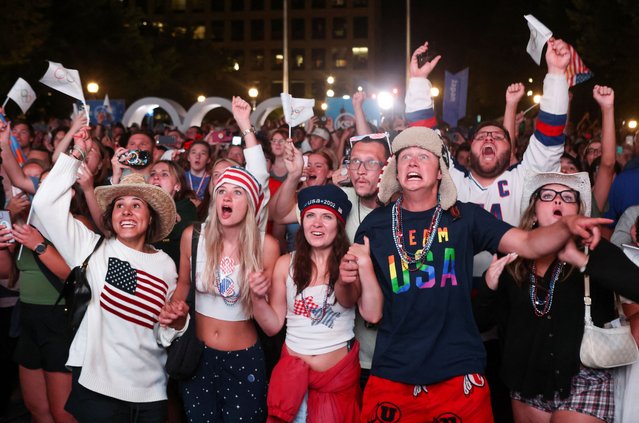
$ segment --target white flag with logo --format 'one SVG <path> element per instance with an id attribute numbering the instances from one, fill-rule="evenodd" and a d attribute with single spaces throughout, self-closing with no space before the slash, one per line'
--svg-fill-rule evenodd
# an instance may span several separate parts
<path id="1" fill-rule="evenodd" d="M 113 113 L 111 107 L 109 98 L 108 94 L 106 94 L 104 99 L 103 106 L 106 113 L 111 114 Z"/>
<path id="2" fill-rule="evenodd" d="M 66 69 L 62 64 L 49 61 L 49 66 L 44 76 L 39 80 L 44 84 L 56 90 L 66 94 L 81 101 L 84 105 L 86 103 L 83 92 L 82 85 L 78 71 L 74 69 Z"/>
<path id="3" fill-rule="evenodd" d="M 530 38 L 526 50 L 536 63 L 540 66 L 542 52 L 545 45 L 552 35 L 552 32 L 544 25 L 532 15 L 524 15 L 524 18 L 528 21 L 528 25 L 530 30 Z"/>
<path id="4" fill-rule="evenodd" d="M 16 102 L 21 109 L 23 113 L 26 113 L 35 100 L 36 99 L 36 95 L 34 91 L 28 82 L 21 78 L 18 79 L 13 86 L 7 95 L 10 98 Z"/>
<path id="5" fill-rule="evenodd" d="M 288 123 L 290 127 L 294 127 L 304 122 L 309 119 L 314 115 L 313 108 L 315 104 L 315 99 L 308 99 L 294 98 L 289 94 L 285 93 L 281 93 L 281 98 L 286 122 Z"/>

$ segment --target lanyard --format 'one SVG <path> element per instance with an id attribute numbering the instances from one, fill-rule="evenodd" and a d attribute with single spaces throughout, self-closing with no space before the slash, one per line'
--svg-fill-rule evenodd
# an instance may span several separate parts
<path id="1" fill-rule="evenodd" d="M 206 179 L 207 181 L 207 177 L 205 174 L 200 180 L 200 181 L 199 185 L 197 189 L 194 188 L 192 179 L 192 175 L 190 171 L 188 171 L 189 183 L 191 189 L 195 191 L 197 198 L 201 197 L 200 195 L 200 191 L 205 181 Z"/>

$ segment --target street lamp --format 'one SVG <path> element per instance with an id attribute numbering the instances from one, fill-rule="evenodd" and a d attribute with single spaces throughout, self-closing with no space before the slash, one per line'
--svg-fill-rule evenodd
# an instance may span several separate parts
<path id="1" fill-rule="evenodd" d="M 99 89 L 99 85 L 95 82 L 89 82 L 86 87 L 88 92 L 92 94 L 94 94 L 98 93 Z"/>
<path id="2" fill-rule="evenodd" d="M 252 110 L 255 111 L 256 107 L 256 98 L 258 97 L 259 93 L 258 89 L 254 87 L 252 87 L 248 90 L 248 94 L 251 99 L 252 105 Z"/>
<path id="3" fill-rule="evenodd" d="M 322 103 L 320 107 L 321 107 L 321 110 L 326 111 L 328 107 L 327 103 L 323 102 L 325 103 Z"/>
<path id="4" fill-rule="evenodd" d="M 204 95 L 200 95 L 197 97 L 197 101 L 200 102 L 204 102 L 206 98 Z"/>
<path id="5" fill-rule="evenodd" d="M 528 90 L 526 94 L 528 97 L 533 96 L 533 92 L 532 90 Z"/>
<path id="6" fill-rule="evenodd" d="M 539 104 L 541 99 L 541 95 L 537 94 L 533 96 L 533 100 L 535 104 Z"/>
<path id="7" fill-rule="evenodd" d="M 636 129 L 638 124 L 636 120 L 633 119 L 628 121 L 628 128 L 631 129 Z"/>
<path id="8" fill-rule="evenodd" d="M 326 82 L 327 80 L 327 83 L 332 85 L 335 81 L 335 78 L 331 75 L 332 76 L 328 76 Z"/>
<path id="9" fill-rule="evenodd" d="M 377 95 L 377 99 L 379 107 L 384 110 L 388 110 L 392 108 L 393 107 L 394 99 L 392 94 L 388 92 L 384 91 L 382 92 L 381 92 Z"/>
<path id="10" fill-rule="evenodd" d="M 326 96 L 329 97 L 334 97 L 335 94 L 333 90 L 332 89 L 328 89 L 326 93 Z"/>
<path id="11" fill-rule="evenodd" d="M 433 97 L 437 97 L 440 93 L 440 92 L 439 88 L 435 87 L 432 87 L 431 90 L 431 96 Z"/>

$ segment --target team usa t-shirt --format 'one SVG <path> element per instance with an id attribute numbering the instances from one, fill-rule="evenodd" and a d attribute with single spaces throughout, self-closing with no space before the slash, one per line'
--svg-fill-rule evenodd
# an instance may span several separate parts
<path id="1" fill-rule="evenodd" d="M 425 385 L 436 383 L 456 376 L 484 372 L 485 352 L 473 315 L 471 301 L 473 254 L 484 250 L 495 252 L 504 233 L 511 229 L 510 225 L 493 217 L 489 212 L 474 204 L 457 202 L 459 217 L 455 218 L 447 211 L 443 212 L 437 234 L 423 264 L 417 270 L 413 264 L 409 269 L 404 269 L 392 235 L 392 204 L 373 210 L 361 223 L 355 241 L 362 244 L 364 235 L 369 238 L 374 268 L 384 296 L 383 318 L 380 324 L 371 371 L 373 375 L 408 384 Z M 422 248 L 423 233 L 428 230 L 435 208 L 421 212 L 401 211 L 404 247 L 412 255 Z"/>

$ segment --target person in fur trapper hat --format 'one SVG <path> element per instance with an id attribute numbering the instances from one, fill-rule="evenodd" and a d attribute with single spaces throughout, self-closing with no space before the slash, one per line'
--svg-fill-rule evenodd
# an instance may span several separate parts
<path id="1" fill-rule="evenodd" d="M 364 392 L 361 420 L 374 421 L 376 415 L 394 413 L 409 421 L 431 421 L 446 415 L 456 415 L 460 420 L 493 421 L 488 385 L 483 375 L 486 357 L 481 338 L 473 317 L 471 302 L 473 254 L 482 251 L 516 253 L 523 257 L 534 258 L 558 251 L 576 234 L 592 247 L 599 241 L 600 234 L 596 226 L 609 220 L 566 215 L 550 226 L 528 231 L 512 227 L 476 205 L 457 201 L 457 191 L 449 175 L 450 156 L 439 135 L 428 127 L 412 127 L 399 134 L 392 144 L 392 156 L 381 178 L 378 198 L 387 205 L 372 211 L 359 227 L 355 242 L 340 264 L 341 277 L 337 284 L 359 287 L 378 281 L 383 294 L 383 309 L 369 381 Z"/>

